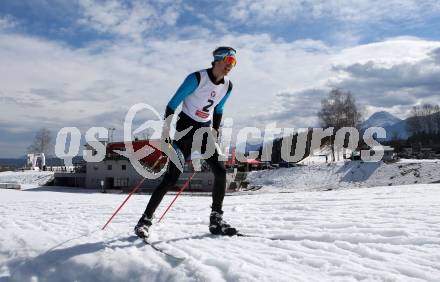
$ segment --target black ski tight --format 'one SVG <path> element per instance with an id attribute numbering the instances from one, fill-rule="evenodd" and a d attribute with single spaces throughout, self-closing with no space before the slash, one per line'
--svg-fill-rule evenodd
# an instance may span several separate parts
<path id="1" fill-rule="evenodd" d="M 221 213 L 223 200 L 224 199 L 226 182 L 226 169 L 223 162 L 218 160 L 219 156 L 217 150 L 210 158 L 205 160 L 211 168 L 215 178 L 212 196 L 212 210 Z M 145 217 L 151 218 L 167 192 L 170 188 L 174 187 L 181 173 L 179 169 L 171 161 L 169 163 L 167 171 L 164 175 L 162 182 L 155 189 L 149 201 L 143 216 Z M 176 128 L 180 132 L 189 126 L 193 126 L 192 130 L 180 140 L 173 142 L 181 150 L 186 160 L 191 154 L 191 150 L 194 132 L 199 128 L 204 127 L 209 127 L 209 123 L 202 124 L 194 121 L 189 117 L 182 113 L 180 113 Z M 206 145 L 206 138 L 203 144 Z"/>

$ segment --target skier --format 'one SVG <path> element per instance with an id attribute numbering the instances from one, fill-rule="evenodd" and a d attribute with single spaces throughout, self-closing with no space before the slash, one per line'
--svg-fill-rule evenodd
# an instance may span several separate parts
<path id="1" fill-rule="evenodd" d="M 236 50 L 230 47 L 218 47 L 213 52 L 213 60 L 211 68 L 195 72 L 188 75 L 166 107 L 165 119 L 174 113 L 177 107 L 183 102 L 182 110 L 179 114 L 176 126 L 176 131 L 180 132 L 192 126 L 191 130 L 181 139 L 173 141 L 173 146 L 178 148 L 182 153 L 185 159 L 191 156 L 193 136 L 197 129 L 211 126 L 211 119 L 214 133 L 211 137 L 216 136 L 220 126 L 224 105 L 231 93 L 232 84 L 227 75 L 236 64 Z M 219 161 L 219 153 L 216 149 L 214 154 L 206 160 L 214 174 L 215 178 L 213 190 L 209 229 L 212 234 L 233 236 L 239 232 L 223 220 L 222 206 L 225 192 L 226 180 L 226 170 L 223 162 Z M 172 161 L 170 163 L 161 183 L 155 189 L 143 214 L 134 229 L 137 236 L 144 239 L 148 238 L 154 212 L 169 189 L 175 185 L 181 172 Z M 163 127 L 162 139 L 169 140 L 169 126 L 165 123 Z M 202 144 L 206 145 L 206 138 Z"/>

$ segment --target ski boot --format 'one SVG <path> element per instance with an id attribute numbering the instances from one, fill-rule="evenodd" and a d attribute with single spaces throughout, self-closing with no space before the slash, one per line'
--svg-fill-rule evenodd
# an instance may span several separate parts
<path id="1" fill-rule="evenodd" d="M 238 230 L 232 227 L 228 224 L 222 219 L 223 212 L 212 211 L 210 215 L 210 222 L 209 229 L 212 234 L 217 235 L 222 235 L 233 236 L 238 234 Z"/>
<path id="2" fill-rule="evenodd" d="M 137 224 L 134 229 L 135 234 L 140 238 L 145 240 L 146 239 L 149 237 L 149 228 L 151 227 L 152 223 L 152 218 L 149 218 L 142 216 L 139 220 Z"/>

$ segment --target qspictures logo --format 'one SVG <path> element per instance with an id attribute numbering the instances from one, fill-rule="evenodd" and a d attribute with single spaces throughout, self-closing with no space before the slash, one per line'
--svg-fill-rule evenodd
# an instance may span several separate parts
<path id="1" fill-rule="evenodd" d="M 200 160 L 205 160 L 213 156 L 217 151 L 220 161 L 226 161 L 230 156 L 229 148 L 233 145 L 237 148 L 235 156 L 238 161 L 243 162 L 260 157 L 260 151 L 245 152 L 248 139 L 262 138 L 264 144 L 261 154 L 261 161 L 271 162 L 271 155 L 273 147 L 274 136 L 282 136 L 281 157 L 285 162 L 297 162 L 304 158 L 309 137 L 307 129 L 278 128 L 275 123 L 267 124 L 263 132 L 258 127 L 245 127 L 233 131 L 233 120 L 229 118 L 225 119 L 220 136 L 209 127 L 202 127 L 194 131 L 189 127 L 179 132 L 173 125 L 174 115 L 170 115 L 165 121 L 156 109 L 147 103 L 139 103 L 134 105 L 128 110 L 123 124 L 124 134 L 123 140 L 126 150 L 113 150 L 119 154 L 127 158 L 138 173 L 148 179 L 155 179 L 164 174 L 171 162 L 182 172 L 185 158 L 175 142 L 192 134 L 192 141 L 191 152 L 195 152 L 196 158 L 191 158 L 196 169 L 200 171 Z M 358 146 L 360 138 L 360 133 L 355 127 L 344 127 L 334 132 L 334 128 L 330 127 L 325 129 L 321 128 L 313 128 L 310 143 L 310 152 L 320 148 L 323 139 L 334 135 L 333 150 L 338 151 L 344 149 L 354 151 Z M 66 166 L 71 166 L 73 157 L 79 155 L 81 135 L 80 130 L 76 127 L 64 127 L 57 134 L 55 149 L 56 156 L 64 160 Z M 82 153 L 85 162 L 102 162 L 105 158 L 107 149 L 105 144 L 99 141 L 108 139 L 109 135 L 108 129 L 104 127 L 91 127 L 86 132 L 85 139 L 90 148 L 84 149 Z M 387 147 L 381 145 L 375 138 L 386 138 L 386 130 L 381 127 L 370 127 L 364 131 L 362 138 L 366 145 L 375 150 L 362 150 L 360 156 L 363 161 L 372 162 L 377 162 L 381 160 Z M 132 137 L 146 130 L 153 131 L 155 136 L 163 136 L 135 151 Z M 162 151 L 162 157 L 166 159 L 165 165 L 158 171 L 153 170 L 149 167 L 145 166 L 141 160 L 158 151 Z M 141 111 L 146 111 L 153 115 L 155 119 L 147 120 L 134 130 L 133 126 L 135 118 Z M 169 137 L 171 131 L 174 142 L 170 142 Z M 297 136 L 295 146 L 292 146 L 294 136 Z M 237 132 L 235 138 L 231 137 L 233 132 Z M 236 144 L 231 144 L 234 139 Z"/>

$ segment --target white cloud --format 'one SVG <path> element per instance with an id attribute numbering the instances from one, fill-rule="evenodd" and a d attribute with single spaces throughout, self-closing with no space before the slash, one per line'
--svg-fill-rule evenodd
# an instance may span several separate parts
<path id="1" fill-rule="evenodd" d="M 80 24 L 98 31 L 97 32 L 115 34 L 121 36 L 129 37 L 138 41 L 142 39 L 146 32 L 168 25 L 174 26 L 179 16 L 179 1 L 138 1 L 124 2 L 114 0 L 110 1 L 80 0 L 79 3 L 83 13 L 83 17 L 78 20 Z"/>
<path id="2" fill-rule="evenodd" d="M 31 132 L 38 128 L 45 126 L 55 132 L 62 126 L 79 126 L 83 131 L 92 126 L 110 126 L 119 129 L 115 136 L 120 137 L 124 116 L 130 106 L 138 102 L 146 102 L 152 104 L 159 112 L 163 112 L 166 104 L 186 75 L 193 71 L 209 67 L 212 59 L 211 52 L 216 46 L 230 44 L 237 48 L 239 61 L 237 68 L 232 71 L 231 78 L 234 83 L 234 93 L 227 105 L 225 115 L 234 117 L 236 126 L 250 126 L 256 124 L 249 119 L 254 113 L 265 111 L 269 108 L 261 105 L 270 105 L 279 89 L 302 87 L 319 80 L 319 76 L 324 70 L 315 67 L 326 58 L 327 47 L 319 41 L 300 41 L 291 43 L 274 40 L 266 35 L 230 35 L 219 38 L 212 36 L 183 40 L 174 39 L 152 40 L 142 44 L 129 44 L 122 40 L 115 42 L 97 42 L 86 48 L 74 49 L 61 43 L 23 35 L 0 35 L 0 60 L 5 63 L 0 66 L 0 94 L 4 103 L 0 103 L 0 118 L 4 124 L 10 125 L 6 129 L 11 135 L 20 132 Z M 304 70 L 308 64 L 314 67 L 310 70 Z"/>
<path id="3" fill-rule="evenodd" d="M 425 40 L 414 37 L 396 37 L 394 38 L 388 38 L 383 40 L 383 41 L 364 44 L 343 49 L 339 53 L 334 55 L 332 59 L 333 63 L 339 65 L 350 65 L 354 62 L 365 63 L 372 60 L 387 66 L 391 66 L 400 62 L 413 62 L 418 61 L 423 58 L 427 58 L 430 51 L 438 47 L 439 45 L 439 41 L 433 41 Z"/>
<path id="4" fill-rule="evenodd" d="M 19 132 L 28 132 L 44 126 L 55 129 L 65 126 L 79 126 L 84 129 L 93 126 L 111 126 L 121 130 L 124 116 L 129 107 L 138 102 L 150 103 L 161 113 L 183 79 L 188 73 L 211 66 L 211 51 L 218 45 L 233 45 L 238 51 L 238 64 L 231 74 L 234 90 L 225 110 L 225 117 L 234 117 L 234 126 L 257 126 L 269 121 L 279 121 L 281 126 L 302 127 L 316 125 L 316 113 L 319 109 L 321 99 L 332 86 L 340 86 L 352 91 L 358 101 L 369 111 L 394 104 L 392 109 L 394 114 L 401 113 L 401 118 L 413 97 L 417 97 L 417 102 L 433 98 L 419 92 L 420 88 L 416 87 L 402 95 L 400 82 L 404 83 L 409 77 L 404 75 L 404 66 L 420 66 L 423 73 L 434 67 L 434 62 L 438 62 L 438 48 L 440 43 L 412 38 L 401 38 L 339 50 L 328 46 L 320 41 L 306 40 L 287 42 L 264 34 L 254 35 L 229 34 L 220 38 L 207 34 L 202 38 L 182 39 L 151 39 L 138 44 L 124 40 L 96 42 L 92 45 L 77 50 L 62 43 L 18 34 L 0 34 L 0 120 L 9 126 L 4 130 Z M 386 93 L 368 91 L 377 75 L 375 71 L 388 73 L 388 69 L 393 70 L 392 83 L 386 85 Z"/>
<path id="5" fill-rule="evenodd" d="M 428 103 L 440 104 L 440 83 L 438 79 L 440 76 L 440 66 L 436 61 L 433 52 L 428 52 L 431 56 L 427 58 L 421 57 L 418 61 L 406 62 L 403 60 L 391 66 L 381 64 L 381 62 L 369 61 L 365 63 L 357 63 L 343 67 L 334 68 L 345 76 L 333 86 L 345 89 L 352 89 L 356 92 L 358 100 L 365 104 L 378 108 L 400 107 L 400 114 L 409 112 L 410 108 L 416 104 Z M 440 50 L 440 46 L 435 50 Z"/>
<path id="6" fill-rule="evenodd" d="M 392 0 L 388 1 L 374 0 L 311 0 L 307 1 L 299 0 L 240 0 L 231 2 L 233 14 L 231 14 L 235 19 L 252 25 L 271 24 L 282 21 L 294 21 L 301 18 L 306 19 L 323 19 L 328 18 L 343 22 L 352 23 L 357 23 L 391 21 L 401 20 L 412 21 L 422 20 L 425 16 L 431 16 L 440 10 L 440 5 L 438 1 L 434 0 L 423 1 L 411 0 Z"/>
<path id="7" fill-rule="evenodd" d="M 394 38 L 383 42 L 374 43 L 347 49 L 334 57 L 332 63 L 334 67 L 335 73 L 329 80 L 328 85 L 332 87 L 338 87 L 352 91 L 360 102 L 366 106 L 370 106 L 371 110 L 393 108 L 393 112 L 401 118 L 405 118 L 412 105 L 429 102 L 439 104 L 440 100 L 438 98 L 440 86 L 438 80 L 440 69 L 436 55 L 440 47 L 440 41 L 427 41 L 414 38 Z M 369 110 L 368 114 L 373 113 Z"/>
<path id="8" fill-rule="evenodd" d="M 315 82 L 310 81 L 301 87 L 298 82 L 292 82 L 291 86 L 295 87 L 282 89 L 278 87 L 279 92 L 270 104 L 265 104 L 266 112 L 254 114 L 253 119 L 257 123 L 262 122 L 277 121 L 292 127 L 305 127 L 312 126 L 317 124 L 316 114 L 320 107 L 320 101 L 331 88 L 341 88 L 352 92 L 361 110 L 366 117 L 379 110 L 386 110 L 402 118 L 406 118 L 409 111 L 414 104 L 430 103 L 439 104 L 440 87 L 438 80 L 440 73 L 439 55 L 440 41 L 428 41 L 406 37 L 404 38 L 394 38 L 381 42 L 362 45 L 341 50 L 335 49 L 328 49 L 322 56 L 317 65 L 311 63 L 301 64 L 308 76 L 318 78 Z M 301 56 L 301 60 L 310 60 L 310 54 Z M 314 76 L 312 71 L 325 70 L 320 74 Z M 287 71 L 289 67 L 284 65 L 283 70 Z"/>
<path id="9" fill-rule="evenodd" d="M 165 0 L 155 1 L 80 0 L 78 5 L 62 2 L 47 14 L 57 14 L 68 4 L 69 21 L 79 15 L 76 23 L 105 35 L 93 43 L 80 42 L 83 47 L 74 48 L 61 42 L 15 33 L 17 22 L 12 16 L 0 17 L 0 123 L 1 131 L 23 135 L 43 126 L 55 129 L 64 126 L 78 126 L 85 130 L 91 126 L 109 126 L 121 129 L 124 115 L 130 106 L 138 102 L 151 103 L 160 113 L 187 73 L 210 66 L 212 49 L 221 45 L 230 45 L 238 49 L 238 66 L 230 73 L 235 88 L 225 110 L 225 116 L 233 117 L 235 126 L 260 126 L 276 120 L 281 126 L 305 127 L 317 124 L 316 114 L 320 106 L 320 100 L 333 87 L 340 87 L 352 92 L 368 115 L 377 110 L 387 110 L 403 119 L 413 103 L 438 102 L 438 83 L 440 55 L 440 42 L 423 40 L 415 37 L 400 37 L 383 39 L 379 42 L 358 45 L 362 37 L 358 28 L 373 23 L 382 25 L 388 22 L 407 22 L 416 24 L 438 13 L 440 4 L 432 0 L 420 2 L 413 0 L 370 1 L 324 0 L 305 1 L 295 0 L 214 1 L 209 9 L 190 2 Z M 249 34 L 232 32 L 232 27 L 271 25 L 281 23 L 307 23 L 316 20 L 330 25 L 337 23 L 337 32 L 330 29 L 326 39 L 331 38 L 337 43 L 331 46 L 322 41 L 309 39 L 290 41 L 251 29 Z M 49 4 L 43 0 L 32 4 L 49 9 Z M 177 26 L 177 21 L 184 13 L 183 26 Z"/>
<path id="10" fill-rule="evenodd" d="M 13 29 L 13 28 L 17 26 L 17 22 L 10 16 L 5 16 L 1 17 L 0 15 L 0 31 L 5 30 Z"/>

